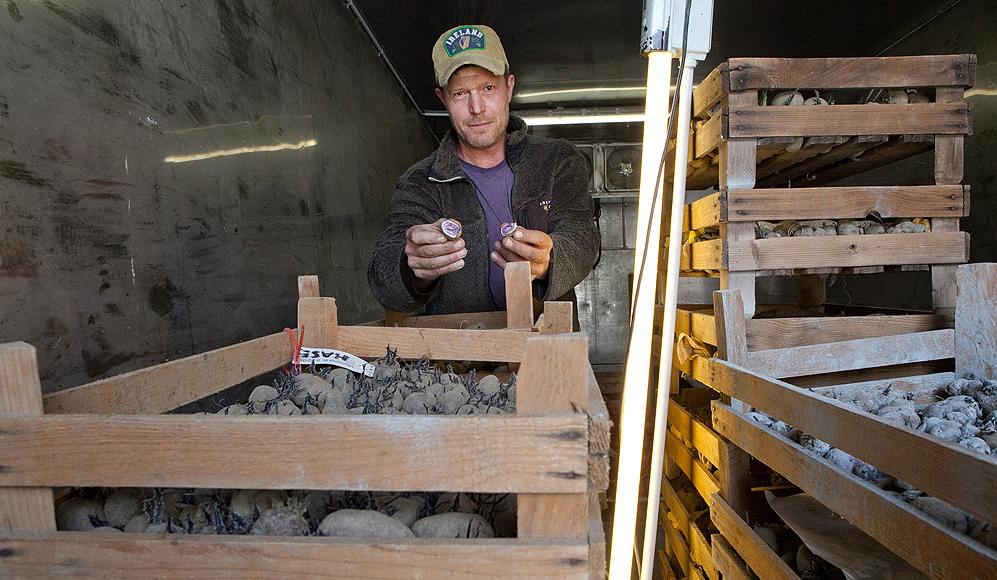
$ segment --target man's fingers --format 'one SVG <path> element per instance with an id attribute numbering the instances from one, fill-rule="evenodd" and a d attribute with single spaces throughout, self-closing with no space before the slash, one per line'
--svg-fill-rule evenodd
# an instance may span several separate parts
<path id="1" fill-rule="evenodd" d="M 507 237 L 501 241 L 504 249 L 517 255 L 526 260 L 533 262 L 539 262 L 548 259 L 550 248 L 539 248 L 515 239 L 511 237 Z"/>
<path id="2" fill-rule="evenodd" d="M 497 264 L 501 268 L 504 270 L 508 262 L 498 251 L 493 251 L 490 255 L 491 260 Z"/>
<path id="3" fill-rule="evenodd" d="M 434 244 L 443 243 L 447 241 L 445 237 L 437 224 L 423 224 L 410 227 L 406 233 L 407 240 L 416 244 Z"/>
<path id="4" fill-rule="evenodd" d="M 412 256 L 424 257 L 428 258 L 446 255 L 460 251 L 465 251 L 465 243 L 462 239 L 443 243 L 438 243 L 420 244 L 413 242 L 407 242 L 405 250 L 407 255 Z"/>
<path id="5" fill-rule="evenodd" d="M 529 261 L 507 249 L 502 246 L 501 242 L 496 242 L 494 246 L 494 251 L 498 252 L 505 262 Z"/>
<path id="6" fill-rule="evenodd" d="M 452 263 L 438 268 L 430 269 L 413 269 L 413 272 L 417 278 L 429 280 L 437 278 L 446 274 L 454 272 L 463 268 L 465 264 L 464 259 L 460 259 Z"/>
<path id="7" fill-rule="evenodd" d="M 511 237 L 518 241 L 543 249 L 552 247 L 553 243 L 549 235 L 544 232 L 537 230 L 531 230 L 523 228 L 517 228 Z"/>
<path id="8" fill-rule="evenodd" d="M 451 253 L 441 256 L 425 258 L 426 257 L 408 256 L 408 265 L 414 271 L 418 269 L 429 270 L 436 270 L 450 265 L 465 258 L 467 253 L 465 249 L 460 251 Z"/>

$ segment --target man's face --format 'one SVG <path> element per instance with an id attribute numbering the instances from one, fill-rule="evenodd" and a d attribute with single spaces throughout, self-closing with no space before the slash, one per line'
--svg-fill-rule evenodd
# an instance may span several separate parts
<path id="1" fill-rule="evenodd" d="M 451 77 L 445 87 L 436 89 L 436 93 L 446 107 L 453 125 L 463 145 L 478 149 L 487 149 L 504 140 L 509 117 L 509 107 L 515 80 L 511 73 L 506 77 L 496 75 L 481 67 L 470 65 L 459 68 Z"/>

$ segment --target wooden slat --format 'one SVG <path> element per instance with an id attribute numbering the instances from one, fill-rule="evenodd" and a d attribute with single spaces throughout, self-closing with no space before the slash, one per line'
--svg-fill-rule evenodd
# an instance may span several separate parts
<path id="1" fill-rule="evenodd" d="M 822 186 L 850 176 L 895 162 L 930 150 L 933 146 L 933 142 L 917 140 L 910 136 L 891 137 L 887 142 L 877 146 L 869 148 L 846 159 L 837 164 L 824 168 L 808 177 L 807 183 L 808 187 Z"/>
<path id="2" fill-rule="evenodd" d="M 867 150 L 887 142 L 890 137 L 883 135 L 876 136 L 870 135 L 854 136 L 846 142 L 836 146 L 830 151 L 786 169 L 777 176 L 758 180 L 759 187 L 770 187 L 801 179 L 810 180 L 821 174 L 824 169 L 837 164 L 845 160 L 850 160 L 861 155 Z M 780 139 L 795 139 L 793 138 L 785 137 Z"/>
<path id="3" fill-rule="evenodd" d="M 857 235 L 841 236 L 777 238 L 727 242 L 725 267 L 733 271 L 761 270 L 785 268 L 812 268 L 828 266 L 847 267 L 888 265 L 962 263 L 968 259 L 969 235 L 963 232 Z M 694 243 L 693 252 L 693 267 L 698 269 L 696 265 L 696 248 Z"/>
<path id="4" fill-rule="evenodd" d="M 791 89 L 802 87 L 821 89 L 866 88 L 892 88 L 952 86 L 969 87 L 975 83 L 976 56 L 967 54 L 891 57 L 825 58 L 733 58 L 728 61 L 727 82 L 730 90 L 786 88 Z"/>
<path id="5" fill-rule="evenodd" d="M 715 346 L 717 342 L 716 329 L 714 322 L 714 318 L 711 311 L 694 311 L 686 310 L 680 307 L 677 315 L 676 334 L 683 333 L 687 334 L 698 340 L 707 344 Z"/>
<path id="6" fill-rule="evenodd" d="M 746 321 L 747 335 L 747 346 L 750 351 L 756 351 L 827 343 L 847 340 L 887 336 L 942 329 L 949 327 L 946 317 L 937 315 L 876 315 L 872 316 L 824 317 L 807 317 L 756 319 Z"/>
<path id="7" fill-rule="evenodd" d="M 726 210 L 725 214 L 728 221 L 768 221 L 853 218 L 862 220 L 874 212 L 883 218 L 904 217 L 956 217 L 968 214 L 964 201 L 964 187 L 959 185 L 945 186 L 930 185 L 926 186 L 882 186 L 736 190 L 723 194 Z"/>
<path id="8" fill-rule="evenodd" d="M 586 365 L 588 369 L 588 402 L 587 406 L 589 453 L 588 476 L 590 491 L 605 491 L 610 485 L 610 458 L 612 421 L 598 383 L 590 365 Z"/>
<path id="9" fill-rule="evenodd" d="M 543 324 L 539 329 L 542 334 L 558 334 L 569 333 L 573 331 L 574 306 L 572 302 L 549 301 L 544 303 L 544 308 L 543 315 L 544 319 Z"/>
<path id="10" fill-rule="evenodd" d="M 321 297 L 318 275 L 304 275 L 298 277 L 298 298 L 309 297 Z"/>
<path id="11" fill-rule="evenodd" d="M 587 482 L 587 426 L 585 416 L 535 417 L 330 416 L 292 417 L 162 415 L 137 417 L 115 416 L 63 415 L 31 418 L 0 417 L 0 486 L 182 487 L 269 489 L 418 490 L 448 491 L 585 493 Z"/>
<path id="12" fill-rule="evenodd" d="M 723 87 L 723 70 L 726 66 L 726 63 L 722 63 L 712 71 L 693 91 L 692 117 L 697 118 L 701 118 L 705 116 L 713 106 L 719 104 L 724 92 Z"/>
<path id="13" fill-rule="evenodd" d="M 721 580 L 715 564 L 712 558 L 712 551 L 710 545 L 701 529 L 696 525 L 692 525 L 690 531 L 691 533 L 689 546 L 690 550 L 690 558 L 696 564 L 705 572 L 705 576 L 711 580 Z"/>
<path id="14" fill-rule="evenodd" d="M 952 442 L 942 440 L 911 429 L 895 426 L 845 403 L 753 373 L 724 361 L 713 360 L 716 388 L 748 402 L 754 407 L 871 464 L 897 478 L 910 483 L 932 495 L 963 509 L 986 522 L 997 521 L 997 503 L 977 500 L 980 490 L 997 490 L 997 460 Z"/>
<path id="15" fill-rule="evenodd" d="M 779 136 L 802 137 L 811 136 L 851 136 L 871 134 L 897 135 L 908 134 L 967 134 L 971 132 L 968 103 L 932 103 L 909 105 L 858 105 L 757 107 L 730 111 L 728 123 L 729 138 L 740 138 Z"/>
<path id="16" fill-rule="evenodd" d="M 754 577 L 750 575 L 747 567 L 727 540 L 720 534 L 713 534 L 711 537 L 711 544 L 713 560 L 718 570 L 726 580 L 749 580 Z"/>
<path id="17" fill-rule="evenodd" d="M 737 552 L 760 578 L 771 579 L 799 579 L 793 571 L 734 511 L 719 495 L 714 495 L 711 499 L 711 520 L 721 533 L 730 543 Z"/>
<path id="18" fill-rule="evenodd" d="M 669 520 L 668 513 L 674 520 L 674 524 L 683 535 L 688 538 L 690 534 L 690 526 L 694 525 L 693 516 L 682 502 L 670 480 L 666 478 L 662 478 L 661 493 L 662 501 L 667 509 L 663 509 L 659 510 L 659 516 L 660 524 L 664 527 L 673 525 Z"/>
<path id="19" fill-rule="evenodd" d="M 997 264 L 991 263 L 960 265 L 957 272 L 958 288 L 955 328 L 956 374 L 963 377 L 969 373 L 978 378 L 997 379 Z"/>
<path id="20" fill-rule="evenodd" d="M 547 415 L 554 413 L 570 414 L 585 421 L 587 435 L 587 417 L 585 413 L 589 402 L 590 367 L 587 363 L 588 345 L 586 336 L 580 333 L 538 336 L 528 340 L 526 353 L 517 382 L 516 416 Z M 586 539 L 588 532 L 588 499 L 584 484 L 579 493 L 519 493 L 518 498 L 518 538 L 545 538 Z M 577 477 L 587 469 L 588 448 L 586 443 L 586 464 L 582 471 L 572 475 L 562 469 L 560 477 Z M 539 467 L 545 467 L 543 460 L 539 460 Z M 583 475 L 580 481 L 588 483 Z"/>
<path id="21" fill-rule="evenodd" d="M 825 459 L 808 454 L 804 449 L 733 412 L 729 407 L 713 405 L 714 426 L 725 436 L 792 482 L 920 570 L 933 578 L 959 580 L 967 578 L 989 578 L 997 565 L 997 553 L 902 501 L 894 498 L 873 484 L 841 471 Z M 911 461 L 914 466 L 927 466 L 927 459 Z M 948 481 L 956 480 L 949 471 Z M 897 453 L 906 448 L 898 447 L 893 450 Z M 739 553 L 747 560 L 746 554 L 738 548 Z M 732 542 L 731 534 L 723 533 Z M 712 514 L 721 513 L 714 508 Z"/>
<path id="22" fill-rule="evenodd" d="M 697 457 L 693 456 L 690 450 L 670 431 L 666 435 L 665 453 L 692 482 L 698 493 L 706 500 L 712 493 L 719 493 L 720 487 L 716 478 Z"/>
<path id="23" fill-rule="evenodd" d="M 723 253 L 724 241 L 721 239 L 715 239 L 688 244 L 690 255 L 690 268 L 694 270 L 718 270 L 723 268 Z"/>
<path id="24" fill-rule="evenodd" d="M 25 417 L 40 416 L 43 412 L 40 382 L 35 347 L 23 342 L 0 344 L 0 415 Z M 0 534 L 10 531 L 31 532 L 54 531 L 56 527 L 52 489 L 11 487 L 7 489 L 0 489 Z M 0 462 L 0 473 L 7 466 Z"/>
<path id="25" fill-rule="evenodd" d="M 553 541 L 545 543 L 503 539 L 348 539 L 317 537 L 288 538 L 284 537 L 126 534 L 54 532 L 50 534 L 2 538 L 0 544 L 0 576 L 9 578 L 62 576 L 112 578 L 225 578 L 254 579 L 319 577 L 404 579 L 415 578 L 518 578 L 537 577 L 588 579 L 587 547 L 584 542 L 565 543 Z"/>
<path id="26" fill-rule="evenodd" d="M 688 205 L 690 213 L 688 228 L 693 230 L 718 226 L 723 219 L 721 211 L 721 193 L 717 192 L 700 199 Z"/>
<path id="27" fill-rule="evenodd" d="M 718 113 L 704 123 L 697 127 L 693 136 L 694 150 L 694 155 L 690 159 L 700 159 L 716 152 L 722 141 L 722 131 L 724 115 Z"/>
<path id="28" fill-rule="evenodd" d="M 314 348 L 330 348 L 335 344 L 338 330 L 338 316 L 335 299 L 327 297 L 302 297 L 298 299 L 297 314 L 299 330 L 304 327 L 303 346 Z"/>
<path id="29" fill-rule="evenodd" d="M 701 453 L 711 464 L 717 467 L 721 466 L 719 455 L 719 438 L 712 428 L 699 421 L 673 397 L 669 402 L 668 407 L 667 428 L 689 446 Z"/>
<path id="30" fill-rule="evenodd" d="M 840 400 L 846 400 L 861 393 L 868 393 L 889 388 L 894 391 L 906 393 L 914 393 L 914 402 L 921 402 L 921 396 L 931 393 L 931 397 L 924 396 L 924 402 L 933 402 L 937 400 L 933 393 L 945 387 L 955 379 L 955 374 L 951 372 L 944 372 L 925 375 L 906 377 L 882 379 L 820 387 L 813 387 L 809 389 L 813 392 L 833 397 Z"/>
<path id="31" fill-rule="evenodd" d="M 602 517 L 600 503 L 595 493 L 589 495 L 588 518 L 588 554 L 589 580 L 603 580 L 607 577 L 608 567 L 606 545 L 605 529 Z"/>
<path id="32" fill-rule="evenodd" d="M 921 375 L 950 372 L 954 362 L 950 359 L 945 360 L 880 367 L 816 375 L 793 377 L 788 377 L 783 380 L 794 385 L 806 388 L 832 386 L 850 383 L 912 377 Z"/>
<path id="33" fill-rule="evenodd" d="M 530 262 L 511 262 L 504 268 L 505 292 L 507 311 L 507 322 L 506 327 L 510 329 L 532 329 L 534 321 L 532 288 L 530 266 Z"/>
<path id="34" fill-rule="evenodd" d="M 291 344 L 287 333 L 278 333 L 181 359 L 130 372 L 47 395 L 44 400 L 45 413 L 128 414 L 157 414 L 166 412 L 257 376 L 289 363 L 291 359 Z"/>
<path id="35" fill-rule="evenodd" d="M 687 542 L 678 532 L 675 528 L 670 525 L 663 526 L 665 534 L 665 540 L 679 567 L 687 579 L 691 578 L 694 570 L 690 563 L 690 550 Z"/>
<path id="36" fill-rule="evenodd" d="M 804 144 L 798 149 L 791 149 L 779 153 L 758 164 L 757 172 L 759 181 L 772 182 L 776 185 L 786 185 L 789 181 L 789 177 L 783 175 L 784 170 L 791 173 L 791 169 L 801 164 L 818 157 L 827 154 L 837 146 L 844 143 L 847 139 L 846 137 L 821 138 L 823 139 L 810 138 L 806 139 Z M 827 139 L 837 139 L 841 142 L 830 141 L 826 143 Z"/>
<path id="37" fill-rule="evenodd" d="M 366 358 L 385 356 L 387 346 L 398 349 L 398 355 L 404 358 L 419 358 L 423 356 L 439 360 L 502 361 L 521 361 L 524 354 L 526 338 L 534 334 L 528 330 L 466 330 L 423 328 L 391 328 L 340 326 L 338 332 L 336 348 Z"/>
<path id="38" fill-rule="evenodd" d="M 462 329 L 468 328 L 501 329 L 506 327 L 507 316 L 505 311 L 494 311 L 492 312 L 464 313 L 458 314 L 430 315 L 407 317 L 399 326 L 417 328 Z"/>
<path id="39" fill-rule="evenodd" d="M 811 345 L 750 352 L 744 366 L 771 377 L 780 378 L 819 374 L 952 358 L 954 354 L 954 333 L 952 329 L 939 330 Z"/>

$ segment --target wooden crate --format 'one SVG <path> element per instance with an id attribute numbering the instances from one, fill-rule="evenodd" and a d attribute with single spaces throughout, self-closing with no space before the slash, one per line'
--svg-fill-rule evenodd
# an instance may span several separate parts
<path id="1" fill-rule="evenodd" d="M 964 136 L 971 132 L 971 114 L 963 92 L 975 82 L 975 55 L 854 58 L 738 58 L 719 65 L 697 88 L 693 96 L 693 133 L 690 140 L 688 189 L 716 187 L 718 191 L 686 207 L 685 232 L 718 227 L 719 238 L 686 243 L 681 260 L 684 274 L 720 276 L 722 288 L 739 288 L 748 318 L 755 313 L 755 277 L 779 274 L 814 275 L 881 272 L 887 269 L 921 269 L 932 266 L 934 308 L 951 309 L 954 305 L 954 265 L 968 261 L 968 234 L 959 230 L 959 218 L 969 214 L 969 190 L 962 185 Z M 931 218 L 931 231 L 923 234 L 886 234 L 756 239 L 755 221 L 865 218 L 873 211 L 883 218 Z M 933 92 L 933 102 L 918 104 L 838 104 L 823 106 L 760 106 L 761 92 L 785 89 L 849 90 L 914 87 Z M 878 186 L 821 187 L 828 183 L 929 150 L 934 150 L 935 181 L 924 186 Z M 799 150 L 786 150 L 787 142 L 803 139 Z"/>
<path id="2" fill-rule="evenodd" d="M 287 364 L 292 355 L 289 337 L 283 332 L 99 381 L 42 397 L 34 349 L 23 342 L 0 345 L 0 540 L 0 577 L 61 575 L 123 577 L 341 575 L 388 578 L 475 576 L 597 578 L 605 576 L 605 542 L 595 493 L 608 485 L 609 420 L 587 358 L 587 341 L 582 334 L 542 334 L 529 330 L 475 330 L 339 326 L 334 299 L 306 295 L 298 300 L 298 319 L 305 324 L 305 346 L 343 350 L 365 358 L 380 357 L 390 344 L 403 358 L 519 362 L 517 414 L 505 416 L 405 416 L 391 415 L 262 417 L 165 415 L 161 414 Z M 401 540 L 288 537 L 111 534 L 55 531 L 52 487 L 191 487 L 269 489 L 454 491 L 518 494 L 518 538 L 478 540 Z M 246 441 L 268 441 L 247 454 Z"/>
<path id="3" fill-rule="evenodd" d="M 929 394 L 958 376 L 972 372 L 977 377 L 994 378 L 997 355 L 997 291 L 997 264 L 973 264 L 959 267 L 955 328 L 902 333 L 897 326 L 892 334 L 877 339 L 862 338 L 801 346 L 775 346 L 748 356 L 744 317 L 737 291 L 721 291 L 715 296 L 718 357 L 699 360 L 696 365 L 703 381 L 730 399 L 731 403 L 713 402 L 713 427 L 722 436 L 774 470 L 921 571 L 934 578 L 990 578 L 997 567 L 997 552 L 951 529 L 868 482 L 844 472 L 829 461 L 807 453 L 799 445 L 746 418 L 745 413 L 752 408 L 782 420 L 986 522 L 997 522 L 997 503 L 990 497 L 997 486 L 997 460 L 911 429 L 898 427 L 821 394 L 827 389 L 861 391 L 890 387 L 917 394 Z M 806 389 L 783 382 L 777 377 L 884 368 L 942 358 L 955 359 L 955 372 L 915 376 L 889 377 Z M 749 565 L 759 555 L 743 552 L 741 546 L 753 538 L 716 496 L 711 517 L 724 536 Z"/>

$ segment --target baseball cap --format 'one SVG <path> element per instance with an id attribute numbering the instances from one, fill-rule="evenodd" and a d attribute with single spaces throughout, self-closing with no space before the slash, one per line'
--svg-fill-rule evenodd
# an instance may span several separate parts
<path id="1" fill-rule="evenodd" d="M 501 42 L 496 32 L 490 27 L 483 25 L 462 25 L 453 28 L 441 35 L 434 46 L 432 54 L 437 85 L 444 87 L 451 76 L 459 67 L 467 65 L 476 65 L 484 68 L 497 75 L 503 75 L 508 71 L 509 65 Z"/>

